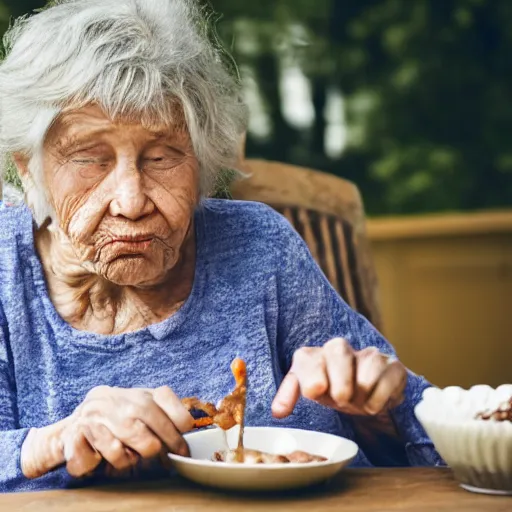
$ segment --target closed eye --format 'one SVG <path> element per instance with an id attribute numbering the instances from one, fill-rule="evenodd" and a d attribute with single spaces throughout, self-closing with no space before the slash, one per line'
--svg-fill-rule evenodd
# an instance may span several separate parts
<path id="1" fill-rule="evenodd" d="M 143 159 L 143 164 L 149 167 L 154 166 L 155 169 L 162 168 L 166 168 L 173 167 L 177 165 L 181 162 L 183 157 L 180 155 L 173 154 L 175 155 L 165 155 L 156 157 L 147 157 Z"/>
<path id="2" fill-rule="evenodd" d="M 74 164 L 82 166 L 91 166 L 93 165 L 101 167 L 107 167 L 108 165 L 108 161 L 106 160 L 94 159 L 74 159 L 73 162 Z"/>
<path id="3" fill-rule="evenodd" d="M 74 159 L 73 161 L 77 163 L 102 163 L 105 161 L 103 160 L 97 159 L 93 159 L 89 158 L 91 159 Z"/>

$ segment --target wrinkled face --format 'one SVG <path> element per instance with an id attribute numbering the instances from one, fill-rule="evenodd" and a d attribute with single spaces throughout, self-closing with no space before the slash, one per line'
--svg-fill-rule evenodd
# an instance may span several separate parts
<path id="1" fill-rule="evenodd" d="M 193 153 L 190 137 L 184 126 L 149 130 L 138 124 L 114 123 L 106 117 L 99 107 L 92 106 L 63 114 L 50 130 L 44 145 L 44 171 L 50 200 L 56 212 L 61 228 L 70 240 L 76 254 L 95 273 L 118 285 L 148 286 L 162 282 L 170 269 L 176 265 L 182 246 L 191 234 L 193 213 L 198 200 L 198 163 Z"/>

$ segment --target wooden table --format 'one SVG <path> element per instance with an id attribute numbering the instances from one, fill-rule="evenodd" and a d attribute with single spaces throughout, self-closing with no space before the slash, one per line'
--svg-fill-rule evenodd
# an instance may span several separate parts
<path id="1" fill-rule="evenodd" d="M 282 510 L 313 512 L 380 512 L 397 511 L 432 512 L 478 512 L 512 512 L 512 497 L 495 497 L 473 494 L 459 488 L 448 469 L 389 469 L 347 470 L 325 486 L 312 490 L 269 496 L 226 493 L 201 488 L 180 479 L 175 479 L 145 484 L 50 492 L 0 495 L 0 510 L 7 512 L 59 512 L 63 511 L 80 512 L 193 512 L 270 512 Z"/>

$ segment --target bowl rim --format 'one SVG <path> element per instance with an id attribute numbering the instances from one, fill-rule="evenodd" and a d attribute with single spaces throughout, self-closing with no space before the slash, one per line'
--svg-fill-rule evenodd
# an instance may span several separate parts
<path id="1" fill-rule="evenodd" d="M 423 410 L 425 406 L 421 403 L 418 403 L 414 409 L 415 415 L 418 420 L 422 423 L 424 423 L 457 427 L 471 427 L 474 429 L 488 429 L 490 426 L 497 427 L 503 430 L 510 429 L 512 434 L 512 421 L 504 421 L 488 420 L 486 421 L 475 418 L 464 418 L 460 419 L 456 418 L 446 418 L 434 417 L 428 414 Z"/>
<path id="2" fill-rule="evenodd" d="M 465 394 L 478 392 L 483 391 L 492 392 L 496 392 L 504 390 L 511 391 L 512 393 L 512 383 L 504 383 L 497 386 L 493 386 L 486 384 L 475 384 L 471 386 L 467 387 L 452 385 L 442 387 L 431 385 L 422 390 L 421 395 L 421 401 L 426 400 L 425 396 L 429 397 L 435 394 L 452 392 L 455 391 L 463 392 Z"/>
<path id="3" fill-rule="evenodd" d="M 309 468 L 327 467 L 335 465 L 346 464 L 350 463 L 356 456 L 359 451 L 359 446 L 353 441 L 347 438 L 340 436 L 334 434 L 290 427 L 276 427 L 264 426 L 256 427 L 246 426 L 245 431 L 253 430 L 265 431 L 266 430 L 281 431 L 304 432 L 304 433 L 335 438 L 340 443 L 344 443 L 352 452 L 350 456 L 339 459 L 329 459 L 325 461 L 314 461 L 306 463 L 302 463 L 250 464 L 230 463 L 220 462 L 183 456 L 171 453 L 166 454 L 171 460 L 189 465 L 230 469 L 236 469 L 242 471 L 257 469 L 263 471 L 273 471 L 286 469 L 297 470 L 306 470 Z M 190 437 L 203 434 L 209 431 L 215 431 L 219 427 L 214 427 L 203 430 L 190 432 L 184 434 L 184 438 Z"/>
<path id="4" fill-rule="evenodd" d="M 466 395 L 475 393 L 486 390 L 489 393 L 496 393 L 503 389 L 512 390 L 512 384 L 506 383 L 494 387 L 487 384 L 478 384 L 468 387 L 457 386 L 453 385 L 442 388 L 435 386 L 429 387 L 423 390 L 421 399 L 414 408 L 414 413 L 417 419 L 422 423 L 459 427 L 470 427 L 474 429 L 487 429 L 492 425 L 494 429 L 499 428 L 501 432 L 508 429 L 512 429 L 512 421 L 498 421 L 494 420 L 484 421 L 477 418 L 458 418 L 450 417 L 450 418 L 435 416 L 426 412 L 425 408 L 432 408 L 432 401 L 441 394 L 449 393 L 457 391 Z M 433 407 L 434 413 L 442 408 L 441 407 Z"/>

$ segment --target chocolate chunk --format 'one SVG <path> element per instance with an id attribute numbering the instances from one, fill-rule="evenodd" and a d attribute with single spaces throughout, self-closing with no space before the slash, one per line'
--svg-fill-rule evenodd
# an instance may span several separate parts
<path id="1" fill-rule="evenodd" d="M 512 421 L 512 396 L 509 400 L 501 403 L 496 410 L 492 411 L 488 410 L 476 414 L 475 419 L 487 421 L 492 420 L 501 422 L 506 421 Z"/>

